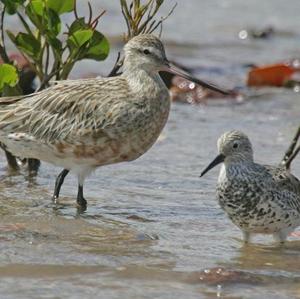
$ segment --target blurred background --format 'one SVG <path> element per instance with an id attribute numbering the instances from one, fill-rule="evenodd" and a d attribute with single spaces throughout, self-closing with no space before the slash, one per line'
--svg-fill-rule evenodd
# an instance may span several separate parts
<path id="1" fill-rule="evenodd" d="M 253 246 L 243 246 L 239 231 L 222 212 L 215 198 L 215 186 L 218 174 L 218 167 L 202 178 L 198 178 L 201 171 L 216 155 L 216 140 L 225 130 L 236 129 L 244 131 L 253 143 L 255 158 L 259 163 L 272 164 L 279 163 L 299 125 L 300 116 L 299 93 L 297 72 L 293 73 L 291 88 L 280 86 L 247 86 L 249 72 L 256 66 L 292 63 L 295 70 L 300 56 L 300 2 L 296 0 L 285 1 L 273 0 L 186 0 L 179 1 L 174 13 L 164 22 L 162 37 L 169 59 L 186 67 L 198 77 L 238 91 L 242 95 L 234 99 L 200 93 L 181 92 L 179 87 L 173 86 L 181 103 L 173 103 L 169 121 L 159 140 L 152 149 L 137 161 L 100 168 L 87 180 L 85 194 L 89 206 L 84 214 L 77 213 L 75 203 L 76 177 L 68 176 L 62 189 L 60 205 L 53 205 L 51 199 L 55 176 L 61 170 L 43 162 L 38 178 L 33 179 L 28 177 L 26 172 L 16 175 L 7 176 L 5 159 L 1 159 L 0 182 L 1 201 L 0 212 L 0 298 L 217 298 L 300 298 L 300 241 L 294 237 L 283 247 L 277 248 L 268 236 L 258 236 Z M 107 36 L 111 44 L 110 56 L 103 63 L 85 60 L 77 64 L 71 74 L 71 78 L 105 75 L 109 73 L 123 44 L 122 35 L 126 27 L 120 11 L 119 1 L 91 0 L 94 12 L 107 10 L 97 28 Z M 87 1 L 77 0 L 81 16 L 88 13 Z M 166 15 L 176 2 L 167 0 L 161 11 L 162 16 Z M 298 156 L 292 164 L 293 174 L 300 176 L 300 161 Z M 8 26 L 17 27 L 14 18 L 8 18 Z M 68 23 L 73 17 L 65 14 L 64 22 Z"/>

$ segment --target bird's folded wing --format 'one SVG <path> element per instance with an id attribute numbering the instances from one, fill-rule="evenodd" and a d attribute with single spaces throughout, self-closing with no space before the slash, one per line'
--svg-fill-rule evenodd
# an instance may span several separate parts
<path id="1" fill-rule="evenodd" d="M 265 165 L 266 170 L 270 173 L 277 186 L 283 190 L 285 190 L 293 192 L 298 195 L 299 199 L 299 203 L 300 201 L 300 182 L 298 178 L 292 174 L 282 166 L 271 166 Z"/>
<path id="2" fill-rule="evenodd" d="M 64 141 L 68 142 L 74 138 L 78 140 L 87 136 L 106 137 L 114 134 L 110 129 L 120 114 L 126 113 L 126 103 L 130 92 L 126 81 L 121 78 L 116 78 L 80 80 L 71 80 L 59 82 L 58 84 L 38 93 L 27 96 L 4 98 L 0 99 L 0 134 L 8 134 L 17 132 L 21 133 L 25 133 L 34 138 L 50 143 L 60 141 Z"/>

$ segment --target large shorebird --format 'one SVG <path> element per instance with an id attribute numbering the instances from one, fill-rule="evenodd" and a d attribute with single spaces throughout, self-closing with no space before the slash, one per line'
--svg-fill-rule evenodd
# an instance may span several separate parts
<path id="1" fill-rule="evenodd" d="M 78 177 L 78 187 L 77 204 L 86 207 L 86 201 L 83 196 L 83 184 L 86 177 L 97 167 L 114 163 L 135 160 L 143 154 L 154 144 L 161 132 L 168 118 L 170 106 L 169 92 L 159 75 L 159 71 L 171 72 L 224 94 L 227 92 L 190 76 L 182 71 L 171 66 L 166 57 L 164 47 L 161 41 L 152 35 L 145 34 L 133 38 L 124 46 L 124 58 L 123 73 L 118 77 L 62 81 L 51 87 L 35 94 L 10 98 L 1 98 L 0 103 L 0 142 L 4 144 L 7 150 L 19 157 L 34 158 L 48 162 L 64 168 L 56 180 L 54 198 L 58 197 L 63 180 L 69 171 L 74 172 Z"/>
<path id="2" fill-rule="evenodd" d="M 265 166 L 254 162 L 252 146 L 247 136 L 239 131 L 231 131 L 222 135 L 218 141 L 218 148 L 219 154 L 200 175 L 202 176 L 212 168 L 218 164 L 223 162 L 219 175 L 217 186 L 217 196 L 219 203 L 222 208 L 228 215 L 232 222 L 242 230 L 243 234 L 243 238 L 245 242 L 249 242 L 251 234 L 259 233 L 266 234 L 273 234 L 275 240 L 282 243 L 286 240 L 288 234 L 300 225 L 300 181 L 282 166 Z"/>

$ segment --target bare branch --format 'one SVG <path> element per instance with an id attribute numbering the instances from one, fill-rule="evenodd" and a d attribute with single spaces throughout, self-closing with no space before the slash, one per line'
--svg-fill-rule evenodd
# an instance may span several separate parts
<path id="1" fill-rule="evenodd" d="M 91 29 L 95 29 L 98 23 L 100 18 L 106 13 L 106 10 L 103 10 L 90 24 L 90 26 L 93 28 Z"/>
<path id="2" fill-rule="evenodd" d="M 92 8 L 90 2 L 88 1 L 89 15 L 88 24 L 91 24 L 92 20 Z"/>
<path id="3" fill-rule="evenodd" d="M 118 55 L 115 63 L 114 66 L 108 76 L 109 77 L 111 77 L 119 75 L 119 73 L 118 73 L 124 62 L 124 58 L 121 59 L 121 54 L 122 53 L 118 52 Z"/>
<path id="4" fill-rule="evenodd" d="M 17 14 L 19 18 L 27 32 L 28 33 L 32 35 L 33 35 L 33 34 L 29 26 L 23 17 L 18 11 Z"/>
<path id="5" fill-rule="evenodd" d="M 299 126 L 294 137 L 293 138 L 291 143 L 284 155 L 284 156 L 281 162 L 282 165 L 286 165 L 288 160 L 289 160 L 292 155 L 293 157 L 294 150 L 297 144 L 300 137 L 300 126 Z"/>
<path id="6" fill-rule="evenodd" d="M 175 4 L 166 16 L 161 18 L 159 22 L 156 25 L 151 31 L 147 31 L 147 33 L 152 33 L 160 26 L 161 26 L 164 21 L 173 13 L 177 5 L 177 3 L 175 3 Z"/>
<path id="7" fill-rule="evenodd" d="M 140 0 L 131 0 L 129 6 L 127 0 L 120 0 L 121 10 L 127 26 L 127 33 L 125 41 L 127 41 L 133 37 L 142 33 L 151 33 L 159 28 L 161 33 L 162 27 L 162 23 L 172 14 L 174 10 L 177 5 L 177 3 L 173 6 L 169 13 L 165 17 L 161 17 L 160 20 L 155 20 L 155 16 L 156 16 L 160 8 L 163 4 L 164 0 L 159 1 L 155 0 L 147 0 L 146 4 L 142 5 Z"/>
<path id="8" fill-rule="evenodd" d="M 48 73 L 49 63 L 50 54 L 49 45 L 47 42 L 46 47 L 46 53 L 45 68 L 45 75 L 49 74 Z"/>
<path id="9" fill-rule="evenodd" d="M 285 163 L 285 165 L 286 169 L 290 169 L 291 162 L 292 162 L 299 152 L 300 150 L 300 144 L 293 153 Z"/>
<path id="10" fill-rule="evenodd" d="M 77 10 L 77 0 L 74 0 L 74 15 L 77 21 L 77 19 L 79 19 L 78 13 Z"/>
<path id="11" fill-rule="evenodd" d="M 285 153 L 281 163 L 283 165 L 288 169 L 290 168 L 291 163 L 294 159 L 298 153 L 300 149 L 300 144 L 297 148 L 296 147 L 299 139 L 300 137 L 300 126 L 299 126 L 294 137 L 293 138 L 290 145 Z M 294 149 L 296 148 L 296 150 Z"/>
<path id="12" fill-rule="evenodd" d="M 1 33 L 0 38 L 0 55 L 4 63 L 11 63 L 11 62 L 7 54 L 5 46 L 4 35 L 4 27 L 3 29 L 4 23 L 5 9 L 5 5 L 3 5 L 3 7 L 1 11 L 0 22 L 0 29 Z"/>
<path id="13" fill-rule="evenodd" d="M 127 37 L 125 34 L 125 41 L 129 41 L 128 40 L 131 35 L 131 26 L 129 22 L 129 18 L 128 15 L 127 15 L 121 0 L 121 11 L 126 23 L 127 29 Z"/>

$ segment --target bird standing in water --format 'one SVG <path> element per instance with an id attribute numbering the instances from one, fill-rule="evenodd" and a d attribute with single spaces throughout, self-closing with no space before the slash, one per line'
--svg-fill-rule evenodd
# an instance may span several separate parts
<path id="1" fill-rule="evenodd" d="M 265 166 L 254 162 L 252 146 L 247 136 L 239 131 L 230 131 L 222 135 L 218 141 L 218 148 L 219 154 L 200 175 L 202 176 L 212 168 L 218 164 L 223 163 L 219 175 L 217 186 L 217 196 L 220 206 L 228 215 L 232 222 L 242 230 L 244 242 L 248 242 L 251 235 L 257 233 L 268 234 L 272 234 L 275 240 L 282 243 L 286 240 L 288 234 L 300 225 L 300 181 L 282 166 Z"/>
<path id="2" fill-rule="evenodd" d="M 166 57 L 164 47 L 161 41 L 153 35 L 145 34 L 131 39 L 124 47 L 124 57 L 123 74 L 117 77 L 59 81 L 56 85 L 37 93 L 25 96 L 0 99 L 0 141 L 8 151 L 19 157 L 34 158 L 51 163 L 64 168 L 56 180 L 54 198 L 58 198 L 61 186 L 66 175 L 70 171 L 78 175 L 78 189 L 77 202 L 81 207 L 86 207 L 86 201 L 83 195 L 83 184 L 87 176 L 98 167 L 119 162 L 135 160 L 143 154 L 154 144 L 161 132 L 168 118 L 170 107 L 170 99 L 168 90 L 159 76 L 159 71 L 165 71 L 174 73 L 194 82 L 224 94 L 229 93 L 190 76 L 184 72 L 171 66 Z"/>

